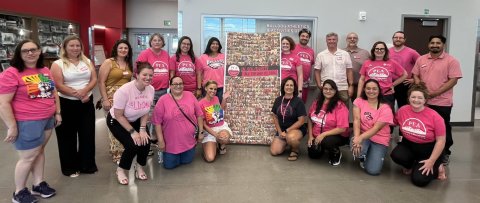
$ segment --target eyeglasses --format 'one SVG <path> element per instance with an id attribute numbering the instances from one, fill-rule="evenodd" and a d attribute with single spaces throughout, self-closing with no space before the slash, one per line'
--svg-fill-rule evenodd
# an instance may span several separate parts
<path id="1" fill-rule="evenodd" d="M 182 86 L 185 84 L 181 83 L 172 83 L 171 86 L 176 86 L 177 87 Z"/>
<path id="2" fill-rule="evenodd" d="M 385 51 L 385 48 L 376 48 L 373 50 L 378 51 Z"/>
<path id="3" fill-rule="evenodd" d="M 37 48 L 33 48 L 31 49 L 25 49 L 21 50 L 21 53 L 24 54 L 32 53 L 36 53 L 40 50 Z"/>
<path id="4" fill-rule="evenodd" d="M 393 37 L 393 39 L 404 39 L 404 37 Z"/>

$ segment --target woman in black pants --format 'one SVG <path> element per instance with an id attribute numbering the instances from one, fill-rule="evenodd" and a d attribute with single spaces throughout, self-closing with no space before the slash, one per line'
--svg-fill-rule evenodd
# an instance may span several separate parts
<path id="1" fill-rule="evenodd" d="M 153 101 L 154 93 L 154 88 L 150 85 L 153 77 L 153 68 L 147 63 L 139 62 L 137 65 L 136 79 L 121 86 L 115 93 L 113 99 L 113 105 L 107 116 L 107 125 L 113 136 L 124 146 L 124 150 L 121 156 L 119 164 L 116 171 L 118 182 L 122 185 L 129 185 L 128 175 L 128 171 L 131 167 L 133 159 L 137 157 L 134 167 L 136 179 L 147 180 L 148 178 L 143 168 L 146 165 L 147 157 L 150 147 L 148 131 L 146 127 L 149 116 L 150 107 Z"/>
<path id="2" fill-rule="evenodd" d="M 339 165 L 341 160 L 342 154 L 338 147 L 348 143 L 349 139 L 348 129 L 349 125 L 349 114 L 348 109 L 344 103 L 340 99 L 336 83 L 332 80 L 328 79 L 323 84 L 322 93 L 319 95 L 317 100 L 311 105 L 308 115 L 308 130 L 309 138 L 307 143 L 308 145 L 308 154 L 311 159 L 319 159 L 323 154 L 326 149 L 329 153 L 329 163 L 333 166 Z"/>
<path id="3" fill-rule="evenodd" d="M 391 153 L 391 157 L 394 162 L 404 167 L 403 172 L 406 175 L 411 175 L 411 180 L 414 185 L 421 187 L 428 185 L 433 180 L 437 178 L 444 181 L 446 178 L 444 166 L 441 164 L 442 160 L 438 158 L 442 153 L 446 141 L 445 134 L 446 136 L 445 125 L 441 116 L 430 108 L 425 106 L 428 96 L 426 87 L 422 84 L 419 85 L 414 85 L 408 92 L 408 98 L 409 104 L 402 107 L 397 111 L 396 118 L 400 127 L 399 128 L 403 135 L 401 140 Z"/>

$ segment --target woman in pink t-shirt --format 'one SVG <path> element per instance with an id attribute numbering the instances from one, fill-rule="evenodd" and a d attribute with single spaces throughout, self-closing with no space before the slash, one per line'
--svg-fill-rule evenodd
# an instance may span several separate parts
<path id="1" fill-rule="evenodd" d="M 441 155 L 443 151 L 446 141 L 446 128 L 442 117 L 435 111 L 425 106 L 428 96 L 427 89 L 424 84 L 415 85 L 409 89 L 408 94 L 409 105 L 405 105 L 398 110 L 396 116 L 397 121 L 403 136 L 403 138 L 394 149 L 390 156 L 394 162 L 404 167 L 403 173 L 411 176 L 412 183 L 417 186 L 422 187 L 427 185 L 436 178 L 442 180 L 446 179 L 445 169 L 442 163 Z"/>
<path id="2" fill-rule="evenodd" d="M 389 105 L 384 101 L 380 86 L 378 81 L 374 79 L 370 79 L 365 82 L 365 85 L 361 94 L 354 102 L 353 113 L 354 120 L 353 129 L 354 134 L 352 138 L 351 145 L 354 157 L 358 157 L 360 161 L 360 165 L 369 175 L 379 175 L 383 165 L 384 158 L 387 152 L 391 134 L 390 133 L 389 125 L 393 125 L 393 114 Z"/>
<path id="3" fill-rule="evenodd" d="M 394 95 L 394 87 L 402 83 L 407 77 L 407 72 L 398 63 L 393 60 L 389 59 L 389 51 L 385 43 L 381 41 L 376 41 L 372 47 L 371 51 L 370 60 L 365 61 L 360 71 L 360 78 L 358 84 L 357 97 L 360 97 L 364 87 L 365 81 L 369 79 L 374 79 L 378 81 L 384 98 L 393 110 L 395 100 Z"/>
<path id="4" fill-rule="evenodd" d="M 229 96 L 229 92 L 225 92 L 223 102 L 221 104 L 219 101 L 217 96 L 216 98 L 217 84 L 215 81 L 208 81 L 205 85 L 206 96 L 198 102 L 201 108 L 204 116 L 204 127 L 205 131 L 203 141 L 202 140 L 205 161 L 209 162 L 213 162 L 215 160 L 217 147 L 217 141 L 218 143 L 219 153 L 222 155 L 227 152 L 226 148 L 226 144 L 228 144 L 230 136 L 232 135 L 232 132 L 228 125 L 224 120 L 224 111 L 226 107 L 226 100 Z"/>
<path id="5" fill-rule="evenodd" d="M 349 114 L 348 109 L 340 99 L 338 92 L 338 88 L 336 84 L 333 80 L 328 79 L 324 81 L 322 91 L 317 100 L 311 105 L 308 115 L 308 130 L 309 138 L 307 143 L 308 145 L 308 154 L 311 159 L 320 159 L 326 149 L 329 153 L 329 163 L 334 166 L 338 166 L 341 160 L 342 154 L 339 147 L 348 143 L 349 139 L 348 130 L 349 125 L 348 114 Z"/>
<path id="6" fill-rule="evenodd" d="M 301 98 L 302 97 L 303 83 L 303 72 L 302 65 L 300 61 L 300 59 L 293 51 L 295 48 L 295 44 L 294 40 L 290 37 L 288 36 L 284 36 L 281 40 L 281 78 L 284 79 L 288 77 L 292 77 L 296 82 L 298 86 L 298 91 L 299 95 L 297 95 Z"/>
<path id="7" fill-rule="evenodd" d="M 56 191 L 47 184 L 44 180 L 44 172 L 45 158 L 44 149 L 49 140 L 53 128 L 60 125 L 62 121 L 58 94 L 51 76 L 49 69 L 43 65 L 43 58 L 40 45 L 32 40 L 23 40 L 16 46 L 12 60 L 10 62 L 10 67 L 0 74 L 0 115 L 6 126 L 5 132 L 6 134 L 5 142 L 13 144 L 19 155 L 19 159 L 15 167 L 15 189 L 12 200 L 15 202 L 35 202 L 37 199 L 32 194 L 40 195 L 45 198 L 55 195 Z M 31 192 L 26 186 L 27 179 L 31 172 L 33 178 L 32 182 L 33 186 Z"/>
<path id="8" fill-rule="evenodd" d="M 225 55 L 221 53 L 222 46 L 218 38 L 212 36 L 208 42 L 204 54 L 201 55 L 199 59 L 201 66 L 200 71 L 197 71 L 197 90 L 202 90 L 202 84 L 204 88 L 206 82 L 210 80 L 214 80 L 218 83 L 217 92 L 216 96 L 218 97 L 220 102 L 222 102 L 223 98 L 224 77 L 225 61 Z"/>
<path id="9" fill-rule="evenodd" d="M 176 53 L 170 57 L 170 77 L 177 76 L 181 77 L 184 82 L 184 90 L 194 93 L 197 98 L 201 96 L 201 89 L 197 89 L 197 84 L 198 76 L 197 74 L 199 66 L 199 62 L 196 58 L 193 49 L 193 45 L 191 39 L 187 36 L 182 36 L 178 42 Z"/>

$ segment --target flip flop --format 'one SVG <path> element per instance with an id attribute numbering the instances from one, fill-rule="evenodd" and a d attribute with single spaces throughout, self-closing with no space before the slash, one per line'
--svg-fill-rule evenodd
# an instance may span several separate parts
<path id="1" fill-rule="evenodd" d="M 296 161 L 298 159 L 299 153 L 294 151 L 291 151 L 289 157 L 288 156 L 287 160 L 292 161 Z"/>
<path id="2" fill-rule="evenodd" d="M 222 155 L 226 154 L 227 152 L 226 146 L 223 146 L 223 149 L 221 144 L 220 146 L 219 144 L 219 154 Z"/>

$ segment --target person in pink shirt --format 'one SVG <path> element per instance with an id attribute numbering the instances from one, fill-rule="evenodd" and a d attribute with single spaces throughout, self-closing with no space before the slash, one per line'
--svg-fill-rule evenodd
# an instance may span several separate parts
<path id="1" fill-rule="evenodd" d="M 307 29 L 303 29 L 299 31 L 299 44 L 296 45 L 294 51 L 293 51 L 299 58 L 302 65 L 303 75 L 303 83 L 302 100 L 306 103 L 308 95 L 310 77 L 311 73 L 311 69 L 313 65 L 315 62 L 315 57 L 314 50 L 310 47 L 308 45 L 309 42 L 311 37 L 311 32 Z"/>
<path id="2" fill-rule="evenodd" d="M 393 113 L 389 105 L 384 101 L 379 82 L 374 79 L 370 79 L 365 82 L 365 85 L 361 94 L 354 102 L 353 113 L 354 120 L 353 127 L 353 136 L 351 142 L 351 147 L 353 152 L 353 156 L 359 158 L 361 167 L 365 169 L 366 173 L 370 175 L 380 175 L 383 166 L 383 162 L 388 149 L 391 134 L 390 133 L 389 125 L 393 125 Z"/>
<path id="3" fill-rule="evenodd" d="M 337 166 L 341 163 L 342 154 L 339 147 L 348 144 L 349 138 L 348 130 L 349 126 L 349 111 L 345 104 L 340 99 L 338 91 L 338 88 L 333 80 L 327 79 L 323 84 L 322 94 L 320 93 L 317 100 L 313 102 L 313 103 L 309 110 L 308 117 L 308 130 L 309 138 L 307 143 L 308 147 L 308 154 L 311 159 L 319 159 L 323 154 L 326 149 L 329 153 L 329 163 L 333 166 Z"/>
<path id="4" fill-rule="evenodd" d="M 444 51 L 444 47 L 446 42 L 446 37 L 439 35 L 430 36 L 428 47 L 430 52 L 418 58 L 412 72 L 416 84 L 423 82 L 425 83 L 429 93 L 430 98 L 429 98 L 428 103 L 429 107 L 437 112 L 444 120 L 446 128 L 446 144 L 444 149 L 443 164 L 448 165 L 451 152 L 450 148 L 453 144 L 452 131 L 450 123 L 450 116 L 453 104 L 453 88 L 461 77 L 462 79 L 462 74 L 458 60 Z"/>
<path id="5" fill-rule="evenodd" d="M 370 60 L 365 61 L 360 71 L 360 78 L 358 83 L 357 96 L 358 98 L 363 91 L 365 81 L 369 79 L 374 79 L 378 81 L 384 98 L 389 104 L 392 109 L 394 108 L 395 99 L 394 96 L 394 87 L 402 83 L 406 79 L 407 75 L 406 71 L 397 63 L 389 58 L 389 51 L 386 47 L 385 43 L 381 41 L 377 41 L 372 47 Z"/>
<path id="6" fill-rule="evenodd" d="M 198 102 L 202 110 L 204 118 L 204 127 L 205 131 L 203 141 L 202 139 L 203 149 L 203 153 L 205 161 L 209 162 L 213 162 L 215 160 L 217 148 L 217 142 L 218 144 L 218 148 L 221 155 L 225 154 L 227 152 L 226 147 L 232 134 L 232 132 L 228 125 L 224 120 L 224 111 L 226 107 L 226 101 L 229 96 L 229 92 L 225 92 L 223 102 L 221 104 L 219 101 L 217 96 L 216 98 L 217 84 L 215 81 L 209 81 L 205 84 L 206 96 Z"/>
<path id="7" fill-rule="evenodd" d="M 288 36 L 281 37 L 281 78 L 282 80 L 288 77 L 293 78 L 296 82 L 298 86 L 298 96 L 302 98 L 303 82 L 303 71 L 301 62 L 299 57 L 293 52 L 295 48 L 295 43 L 292 38 Z"/>
<path id="8" fill-rule="evenodd" d="M 0 114 L 1 118 L 5 123 L 6 128 L 4 132 L 7 135 L 3 142 L 12 143 L 19 155 L 19 159 L 15 167 L 15 189 L 12 200 L 14 202 L 35 202 L 38 200 L 32 195 L 40 195 L 44 198 L 53 197 L 56 193 L 55 189 L 51 188 L 44 180 L 44 174 L 45 156 L 44 149 L 50 138 L 54 127 L 60 125 L 62 121 L 59 98 L 52 77 L 48 68 L 43 65 L 43 58 L 40 45 L 32 40 L 27 39 L 22 41 L 16 46 L 13 57 L 10 62 L 10 67 L 0 74 Z M 27 181 L 31 172 L 33 178 L 32 182 L 33 184 L 31 192 L 26 186 Z"/>
<path id="9" fill-rule="evenodd" d="M 204 53 L 200 56 L 199 60 L 201 64 L 199 71 L 197 71 L 197 90 L 202 90 L 202 87 L 205 87 L 206 82 L 210 80 L 214 80 L 218 83 L 217 92 L 216 96 L 218 97 L 220 102 L 222 102 L 223 98 L 224 77 L 225 63 L 225 55 L 221 53 L 222 46 L 218 38 L 212 36 L 208 42 Z"/>
<path id="10" fill-rule="evenodd" d="M 425 105 L 427 101 L 428 95 L 425 85 L 423 83 L 412 86 L 408 92 L 409 104 L 402 107 L 397 111 L 396 120 L 403 135 L 403 138 L 393 150 L 390 155 L 394 162 L 404 167 L 403 172 L 406 175 L 410 175 L 412 183 L 417 186 L 422 187 L 427 185 L 436 178 L 442 180 L 446 180 L 445 169 L 441 157 L 446 140 L 445 135 L 446 133 L 443 118 L 436 112 Z"/>
<path id="11" fill-rule="evenodd" d="M 193 49 L 193 45 L 191 39 L 187 36 L 182 36 L 178 42 L 176 53 L 170 57 L 170 77 L 177 76 L 181 77 L 184 82 L 184 90 L 194 93 L 197 98 L 201 96 L 201 90 L 197 90 L 197 75 L 198 69 L 200 65 L 199 60 L 196 59 Z"/>
<path id="12" fill-rule="evenodd" d="M 192 162 L 195 154 L 195 148 L 197 141 L 203 140 L 203 113 L 195 96 L 191 92 L 183 91 L 183 81 L 179 76 L 175 76 L 170 79 L 170 93 L 160 98 L 155 107 L 153 114 L 152 122 L 155 126 L 156 136 L 157 136 L 159 149 L 163 151 L 163 167 L 167 169 L 172 169 L 177 167 L 182 164 L 188 164 Z M 198 129 L 199 134 L 197 138 L 195 132 Z"/>
<path id="13" fill-rule="evenodd" d="M 145 62 L 138 62 L 136 72 L 136 79 L 121 86 L 114 94 L 113 105 L 110 109 L 106 119 L 107 125 L 112 134 L 123 146 L 124 150 L 120 157 L 120 161 L 116 170 L 116 173 L 119 184 L 124 185 L 129 185 L 128 174 L 128 170 L 130 170 L 133 160 L 136 156 L 136 162 L 134 166 L 135 173 L 135 177 L 140 180 L 147 180 L 148 178 L 143 168 L 146 164 L 147 160 L 147 156 L 150 148 L 149 137 L 147 126 L 147 122 L 149 118 L 149 111 L 154 95 L 154 88 L 150 85 L 153 77 L 153 69 L 149 63 Z"/>
<path id="14" fill-rule="evenodd" d="M 398 109 L 403 106 L 407 104 L 407 92 L 409 88 L 414 81 L 411 72 L 416 61 L 420 56 L 417 51 L 409 47 L 405 46 L 406 38 L 404 31 L 396 31 L 392 37 L 393 44 L 394 46 L 389 49 L 390 58 L 395 61 L 404 68 L 407 73 L 407 78 L 401 83 L 395 86 L 395 91 L 394 95 L 397 102 Z"/>

